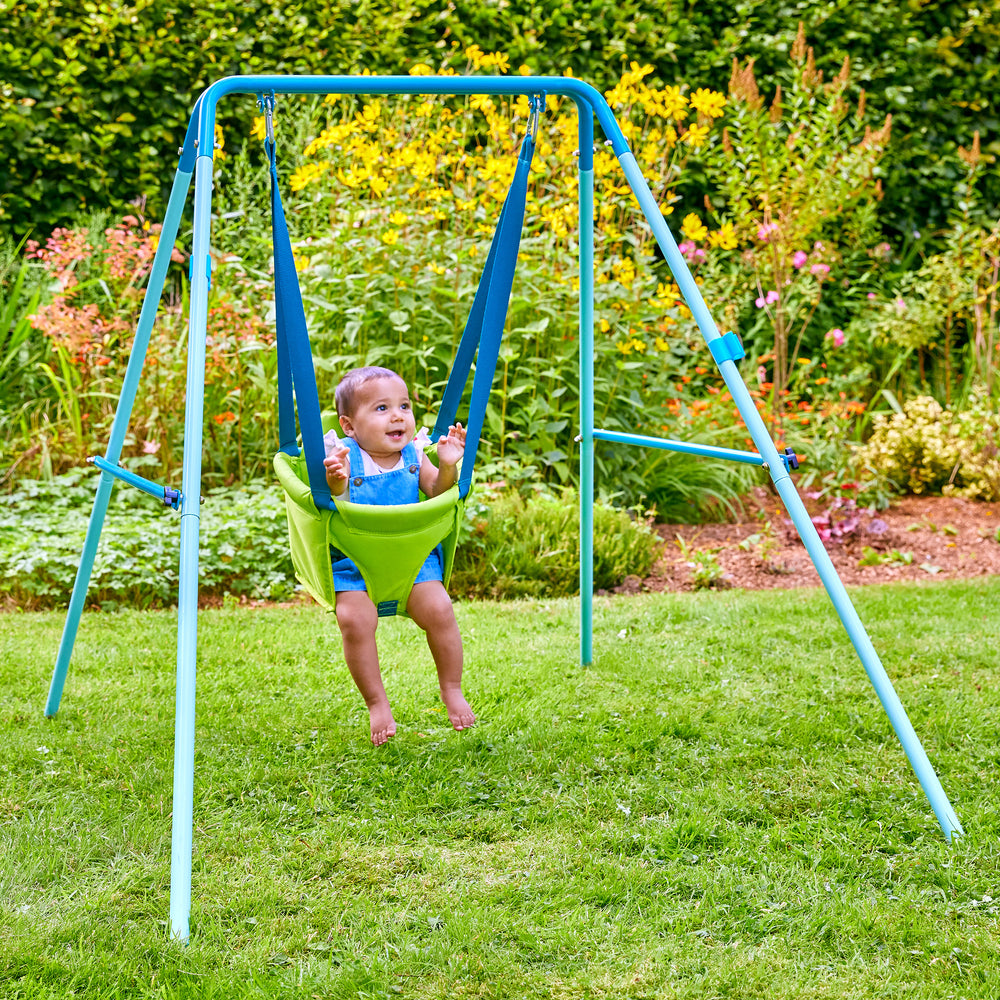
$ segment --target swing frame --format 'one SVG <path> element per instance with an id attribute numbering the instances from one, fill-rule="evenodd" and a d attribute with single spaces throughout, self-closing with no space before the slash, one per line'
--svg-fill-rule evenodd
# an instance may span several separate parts
<path id="1" fill-rule="evenodd" d="M 580 662 L 592 663 L 594 441 L 671 450 L 753 464 L 766 469 L 815 567 L 948 841 L 963 829 L 789 475 L 795 456 L 778 452 L 738 370 L 742 347 L 734 334 L 719 331 L 606 100 L 595 88 L 581 81 L 565 77 L 231 76 L 210 85 L 195 105 L 182 146 L 105 456 L 91 460 L 101 473 L 44 713 L 51 718 L 58 710 L 113 486 L 120 479 L 180 510 L 180 539 L 170 898 L 170 933 L 175 940 L 188 941 L 191 900 L 199 540 L 211 222 L 213 155 L 217 103 L 228 95 L 280 95 L 564 96 L 574 101 L 578 110 L 579 166 L 580 524 Z M 757 452 L 742 452 L 595 428 L 594 385 L 594 118 L 599 123 L 748 430 Z M 192 180 L 195 187 L 182 482 L 180 493 L 123 470 L 119 463 L 173 249 Z"/>

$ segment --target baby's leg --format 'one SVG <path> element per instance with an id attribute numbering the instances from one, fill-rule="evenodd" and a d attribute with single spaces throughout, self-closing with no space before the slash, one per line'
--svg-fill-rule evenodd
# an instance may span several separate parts
<path id="1" fill-rule="evenodd" d="M 440 690 L 451 723 L 456 730 L 462 730 L 474 724 L 475 717 L 461 690 L 461 682 L 463 667 L 463 645 L 451 601 L 441 581 L 429 581 L 413 585 L 406 611 L 426 634 L 428 644 L 437 668 Z"/>
<path id="2" fill-rule="evenodd" d="M 342 636 L 345 659 L 352 677 L 364 699 L 370 714 L 371 741 L 377 746 L 384 744 L 397 730 L 381 676 L 375 637 L 378 619 L 375 606 L 365 591 L 338 591 L 336 595 L 336 616 Z"/>

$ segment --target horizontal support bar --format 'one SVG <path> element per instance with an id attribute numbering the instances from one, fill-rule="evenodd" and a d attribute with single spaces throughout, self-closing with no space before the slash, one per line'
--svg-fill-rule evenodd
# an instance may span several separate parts
<path id="1" fill-rule="evenodd" d="M 618 443 L 655 448 L 706 457 L 723 459 L 763 467 L 764 461 L 759 453 L 741 451 L 700 444 L 685 443 L 670 439 L 662 439 L 633 434 L 595 429 L 593 433 L 594 439 Z"/>
<path id="2" fill-rule="evenodd" d="M 92 464 L 102 472 L 110 475 L 161 501 L 165 505 L 177 510 L 181 501 L 181 495 L 180 491 L 157 484 L 108 461 L 98 456 L 87 458 L 88 463 Z"/>
<path id="3" fill-rule="evenodd" d="M 211 84 L 199 98 L 194 117 L 197 121 L 198 142 L 202 155 L 210 155 L 214 145 L 215 106 L 221 98 L 233 94 L 254 95 L 270 93 L 281 94 L 307 94 L 457 96 L 484 95 L 518 96 L 540 94 L 570 97 L 580 106 L 589 106 L 596 117 L 615 154 L 620 155 L 628 150 L 628 144 L 605 98 L 592 86 L 574 78 L 561 77 L 503 76 L 324 76 L 245 75 L 228 77 Z"/>

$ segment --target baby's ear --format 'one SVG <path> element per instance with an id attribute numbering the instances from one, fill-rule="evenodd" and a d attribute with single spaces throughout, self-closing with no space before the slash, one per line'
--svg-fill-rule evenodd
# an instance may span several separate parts
<path id="1" fill-rule="evenodd" d="M 342 415 L 339 418 L 339 422 L 342 429 L 345 434 L 350 437 L 354 438 L 354 431 L 349 417 Z"/>

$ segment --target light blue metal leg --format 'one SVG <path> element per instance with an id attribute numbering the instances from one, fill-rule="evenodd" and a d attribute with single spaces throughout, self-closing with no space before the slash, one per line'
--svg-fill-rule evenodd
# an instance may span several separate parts
<path id="1" fill-rule="evenodd" d="M 198 156 L 195 169 L 195 187 L 192 283 L 190 304 L 182 490 L 179 589 L 171 862 L 170 917 L 172 937 L 186 942 L 189 936 L 193 839 L 193 805 L 199 541 L 205 366 L 213 157 Z"/>
<path id="2" fill-rule="evenodd" d="M 768 468 L 777 490 L 818 572 L 826 590 L 870 679 L 947 839 L 962 833 L 962 827 L 918 738 L 840 579 L 785 468 L 781 458 L 734 362 L 727 359 L 720 364 L 720 370 L 756 446 Z M 707 341 L 721 337 L 694 281 L 631 152 L 619 156 L 622 167 L 691 311 Z"/>
<path id="3" fill-rule="evenodd" d="M 591 108 L 578 105 L 580 144 L 579 182 L 579 215 L 580 219 L 579 272 L 580 428 L 580 660 L 585 666 L 593 661 L 593 558 L 594 453 L 594 205 L 593 124 Z"/>
<path id="4" fill-rule="evenodd" d="M 175 176 L 144 298 L 105 457 L 108 462 L 115 464 L 119 461 L 146 356 L 191 178 L 191 173 L 178 170 Z M 89 585 L 114 481 L 110 475 L 102 473 L 98 486 L 52 677 L 44 714 L 50 717 L 57 713 Z"/>

